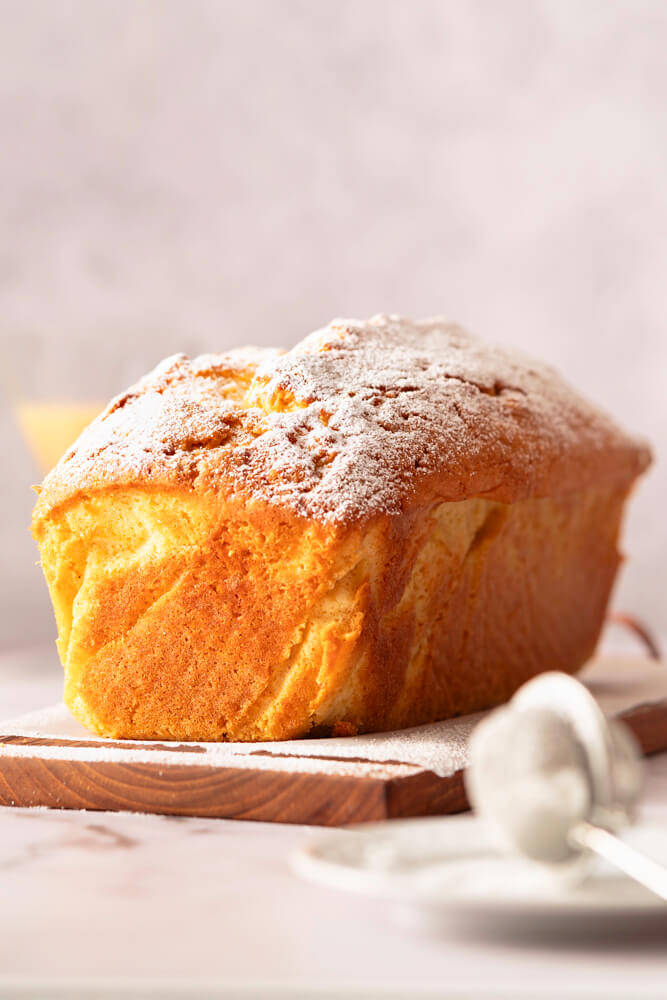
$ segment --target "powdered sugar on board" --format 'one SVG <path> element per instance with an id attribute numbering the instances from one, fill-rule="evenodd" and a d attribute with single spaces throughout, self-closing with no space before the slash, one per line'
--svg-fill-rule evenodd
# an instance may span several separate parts
<path id="1" fill-rule="evenodd" d="M 166 766 L 180 764 L 262 770 L 354 775 L 388 779 L 426 770 L 446 779 L 466 767 L 469 736 L 481 714 L 454 719 L 402 731 L 353 737 L 262 743 L 214 743 L 166 744 L 162 741 L 143 741 L 101 740 L 83 728 L 62 704 L 0 723 L 0 737 L 23 737 L 47 741 L 60 741 L 69 745 L 25 745 L 6 743 L 0 747 L 0 756 L 150 763 Z M 606 714 L 615 715 L 639 706 L 667 700 L 667 674 L 664 663 L 619 657 L 605 657 L 590 663 L 581 676 Z"/>
<path id="2" fill-rule="evenodd" d="M 220 485 L 288 507 L 323 523 L 399 511 L 419 487 L 437 477 L 436 493 L 442 500 L 484 495 L 509 500 L 539 492 L 555 475 L 563 489 L 575 463 L 578 487 L 588 477 L 592 482 L 611 454 L 629 480 L 647 460 L 647 454 L 568 387 L 551 368 L 510 351 L 485 345 L 457 326 L 438 318 L 416 322 L 380 315 L 367 322 L 338 321 L 308 337 L 288 352 L 246 350 L 188 360 L 184 355 L 171 358 L 108 406 L 81 436 L 44 483 L 40 507 L 47 509 L 79 490 L 115 484 L 186 483 L 206 489 Z"/>
<path id="3" fill-rule="evenodd" d="M 316 772 L 330 774 L 358 774 L 371 777 L 390 778 L 427 769 L 444 778 L 467 766 L 466 750 L 468 738 L 479 716 L 470 716 L 394 733 L 354 737 L 259 743 L 182 743 L 166 744 L 162 741 L 98 740 L 73 719 L 64 705 L 57 705 L 0 724 L 0 755 L 96 761 L 119 761 L 167 765 L 180 764 L 265 770 Z M 67 746 L 2 744 L 2 736 L 66 742 Z"/>

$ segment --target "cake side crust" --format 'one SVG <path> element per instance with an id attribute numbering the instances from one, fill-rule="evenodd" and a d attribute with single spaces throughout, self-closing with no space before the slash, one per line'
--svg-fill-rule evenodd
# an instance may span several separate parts
<path id="1" fill-rule="evenodd" d="M 260 500 L 247 507 L 232 499 L 224 506 L 193 494 L 112 492 L 69 506 L 66 519 L 53 519 L 39 536 L 42 559 L 59 618 L 61 655 L 66 669 L 66 703 L 82 723 L 101 735 L 121 738 L 199 740 L 276 740 L 332 731 L 367 732 L 406 727 L 483 709 L 502 702 L 527 678 L 548 668 L 575 672 L 593 651 L 618 563 L 617 538 L 626 490 L 599 488 L 557 498 L 531 499 L 508 505 L 484 499 L 435 504 L 392 517 L 380 516 L 362 530 L 309 523 Z"/>

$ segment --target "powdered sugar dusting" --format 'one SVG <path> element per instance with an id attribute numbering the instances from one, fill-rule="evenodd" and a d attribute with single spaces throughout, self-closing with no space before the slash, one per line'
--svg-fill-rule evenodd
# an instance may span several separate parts
<path id="1" fill-rule="evenodd" d="M 460 499 L 475 495 L 507 500 L 546 492 L 555 477 L 564 489 L 575 462 L 580 461 L 577 477 L 595 477 L 613 452 L 620 473 L 631 479 L 648 457 L 599 412 L 579 398 L 551 369 L 507 350 L 486 346 L 458 326 L 437 318 L 417 322 L 380 315 L 367 322 L 337 321 L 311 335 L 287 353 L 250 349 L 189 360 L 181 355 L 168 359 L 133 388 L 115 400 L 83 434 L 44 483 L 44 504 L 52 505 L 78 488 L 118 483 L 187 482 L 200 489 L 231 488 L 290 508 L 325 523 L 401 511 L 419 491 L 440 499 Z"/>
<path id="2" fill-rule="evenodd" d="M 25 715 L 21 718 L 0 723 L 0 733 L 45 739 L 66 741 L 68 745 L 33 746 L 10 743 L 0 744 L 0 756 L 101 761 L 123 761 L 127 763 L 151 763 L 162 766 L 177 765 L 230 767 L 256 770 L 343 774 L 383 778 L 401 777 L 426 769 L 446 778 L 467 766 L 467 747 L 469 736 L 481 715 L 477 714 L 398 732 L 373 734 L 366 736 L 256 743 L 193 743 L 166 750 L 160 741 L 137 741 L 133 748 L 126 741 L 109 739 L 91 746 L 91 736 L 69 713 L 63 704 Z"/>

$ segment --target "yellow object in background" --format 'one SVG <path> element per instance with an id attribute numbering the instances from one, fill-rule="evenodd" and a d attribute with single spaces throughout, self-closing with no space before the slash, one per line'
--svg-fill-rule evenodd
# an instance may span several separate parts
<path id="1" fill-rule="evenodd" d="M 85 427 L 95 418 L 102 409 L 102 405 L 97 403 L 43 402 L 26 401 L 16 404 L 15 411 L 20 428 L 42 472 L 46 473 L 52 468 Z"/>

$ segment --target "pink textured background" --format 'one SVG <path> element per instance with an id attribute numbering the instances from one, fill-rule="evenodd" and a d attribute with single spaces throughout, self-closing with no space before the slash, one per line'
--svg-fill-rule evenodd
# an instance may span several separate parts
<path id="1" fill-rule="evenodd" d="M 52 635 L 51 613 L 27 531 L 35 471 L 12 418 L 9 397 L 16 390 L 107 397 L 171 351 L 215 350 L 244 342 L 288 345 L 336 315 L 367 316 L 381 310 L 420 316 L 442 311 L 490 340 L 516 344 L 555 363 L 578 386 L 663 451 L 667 442 L 667 344 L 664 285 L 667 262 L 667 5 L 659 0 L 460 0 L 354 0 L 210 2 L 0 0 L 0 327 L 3 383 L 0 448 L 4 482 L 0 542 L 6 579 L 0 622 L 0 643 Z M 667 552 L 664 506 L 667 476 L 659 463 L 636 496 L 624 546 L 632 555 L 615 600 L 667 630 L 667 608 L 662 591 Z"/>

